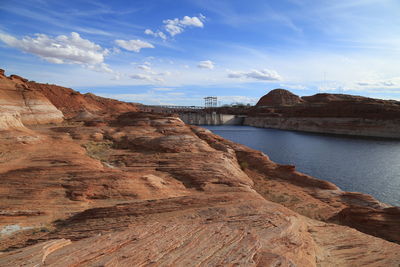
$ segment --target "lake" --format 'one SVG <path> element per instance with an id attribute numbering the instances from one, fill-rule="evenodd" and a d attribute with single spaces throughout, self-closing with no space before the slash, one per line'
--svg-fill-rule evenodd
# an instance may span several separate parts
<path id="1" fill-rule="evenodd" d="M 370 194 L 381 201 L 393 205 L 400 206 L 400 141 L 381 139 L 352 137 L 318 134 L 243 126 L 202 126 L 225 138 L 263 152 L 269 156 L 276 163 L 295 165 L 297 170 L 315 177 L 332 182 L 343 190 Z"/>

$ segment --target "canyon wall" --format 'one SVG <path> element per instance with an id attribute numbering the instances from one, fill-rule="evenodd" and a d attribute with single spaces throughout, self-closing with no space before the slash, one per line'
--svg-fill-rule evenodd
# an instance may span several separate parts
<path id="1" fill-rule="evenodd" d="M 274 89 L 264 96 L 260 98 L 256 106 L 244 111 L 248 117 L 244 120 L 244 125 L 267 128 L 272 128 L 320 133 L 393 138 L 400 138 L 400 102 L 393 100 L 383 100 L 351 95 L 322 93 L 311 96 L 300 97 L 284 89 Z"/>
<path id="2" fill-rule="evenodd" d="M 360 136 L 392 138 L 400 138 L 400 120 L 377 120 L 357 118 L 330 118 L 308 117 L 246 117 L 243 124 L 244 125 L 265 128 L 273 128 L 277 129 L 301 131 L 317 133 L 338 134 Z"/>

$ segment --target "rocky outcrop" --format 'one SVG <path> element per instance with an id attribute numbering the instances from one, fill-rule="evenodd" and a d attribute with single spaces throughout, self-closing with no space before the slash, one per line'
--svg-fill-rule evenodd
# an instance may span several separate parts
<path id="1" fill-rule="evenodd" d="M 303 100 L 298 96 L 285 89 L 274 89 L 264 96 L 260 98 L 260 99 L 256 105 L 257 106 L 290 106 L 298 104 L 303 102 Z"/>
<path id="2" fill-rule="evenodd" d="M 356 229 L 362 232 L 368 233 L 375 236 L 379 236 L 384 238 L 390 241 L 400 243 L 400 233 L 399 229 L 400 213 L 400 207 L 392 207 L 381 209 L 377 209 L 370 207 L 351 206 L 344 209 L 334 217 L 333 216 L 332 221 L 336 221 L 342 224 L 347 225 Z"/>
<path id="3" fill-rule="evenodd" d="M 387 206 L 371 198 L 341 191 L 333 184 L 296 172 L 294 166 L 279 165 L 271 161 L 262 153 L 223 139 L 202 128 L 186 126 L 178 117 L 132 112 L 95 124 L 36 127 L 36 134 L 40 136 L 40 141 L 20 143 L 8 139 L 2 141 L 2 151 L 9 151 L 9 161 L 0 161 L 0 176 L 2 183 L 0 194 L 1 211 L 0 228 L 18 225 L 22 230 L 3 236 L 0 244 L 4 251 L 0 258 L 0 265 L 22 265 L 27 263 L 53 265 L 108 265 L 129 266 L 154 264 L 180 266 L 194 263 L 212 266 L 235 264 L 241 266 L 270 266 L 275 264 L 305 266 L 359 265 L 368 266 L 395 266 L 400 259 L 400 245 L 359 232 L 350 227 L 332 224 L 342 211 L 354 204 L 384 211 Z M 391 219 L 391 232 L 396 231 L 395 219 Z"/>
<path id="4" fill-rule="evenodd" d="M 330 94 L 322 93 L 311 96 L 299 97 L 285 90 L 280 89 L 276 89 L 262 97 L 255 107 L 246 110 L 242 113 L 248 115 L 243 124 L 258 127 L 324 133 L 394 138 L 400 138 L 400 102 L 392 100 L 383 100 L 351 95 L 339 94 Z M 283 101 L 289 96 L 294 101 Z M 276 96 L 276 100 L 270 96 Z M 276 94 L 277 90 L 282 93 Z"/>
<path id="5" fill-rule="evenodd" d="M 132 111 L 138 111 L 138 106 L 135 104 L 123 102 L 112 99 L 100 97 L 90 93 L 82 94 L 72 89 L 54 85 L 32 82 L 28 82 L 28 86 L 34 90 L 40 92 L 56 107 L 61 110 L 66 118 L 71 118 L 85 112 L 95 114 L 115 114 Z"/>
<path id="6" fill-rule="evenodd" d="M 25 125 L 55 123 L 63 122 L 63 114 L 41 93 L 31 89 L 27 84 L 27 80 L 15 75 L 8 77 L 4 76 L 4 70 L 3 73 L 0 77 L 0 103 L 3 125 L 2 130 L 7 129 L 6 124 L 12 128 L 21 127 L 20 122 L 21 122 Z"/>
<path id="7" fill-rule="evenodd" d="M 0 109 L 0 131 L 9 130 L 14 130 L 23 129 L 25 128 L 21 120 L 21 117 L 19 113 L 18 112 L 5 110 Z"/>

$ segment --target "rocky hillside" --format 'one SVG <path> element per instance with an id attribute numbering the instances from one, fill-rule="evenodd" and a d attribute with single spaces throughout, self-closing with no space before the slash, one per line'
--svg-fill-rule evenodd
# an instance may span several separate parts
<path id="1" fill-rule="evenodd" d="M 256 105 L 257 106 L 292 106 L 304 102 L 300 97 L 294 94 L 289 91 L 282 89 L 274 89 L 267 94 L 260 98 L 260 99 Z"/>
<path id="2" fill-rule="evenodd" d="M 0 129 L 15 128 L 20 128 L 24 125 L 55 123 L 63 121 L 63 113 L 54 106 L 42 93 L 32 89 L 27 83 L 27 80 L 15 75 L 8 77 L 4 75 L 4 71 L 0 69 Z"/>
<path id="3" fill-rule="evenodd" d="M 224 139 L 202 128 L 186 125 L 177 116 L 137 112 L 115 113 L 98 112 L 96 118 L 83 121 L 76 116 L 61 124 L 26 125 L 27 131 L 9 129 L 0 131 L 0 250 L 0 266 L 249 266 L 397 266 L 400 261 L 400 209 L 383 204 L 367 195 L 342 191 L 334 184 L 297 172 L 294 166 L 276 164 L 262 153 Z"/>
<path id="4" fill-rule="evenodd" d="M 244 122 L 245 125 L 268 128 L 273 128 L 313 132 L 378 137 L 400 138 L 400 102 L 392 100 L 385 100 L 375 99 L 358 96 L 339 94 L 317 94 L 312 96 L 302 97 L 297 96 L 286 90 L 280 89 L 275 89 L 262 97 L 254 108 L 249 108 L 241 112 L 249 117 Z"/>
<path id="5" fill-rule="evenodd" d="M 322 93 L 311 96 L 300 97 L 284 89 L 276 89 L 271 91 L 260 99 L 257 104 L 255 109 L 252 110 L 251 114 L 256 115 L 294 117 L 298 117 L 351 118 L 374 119 L 389 120 L 400 119 L 400 101 L 375 99 L 359 96 L 340 94 L 332 94 Z"/>
<path id="6" fill-rule="evenodd" d="M 131 111 L 137 111 L 137 105 L 106 98 L 99 97 L 92 94 L 82 94 L 71 89 L 55 85 L 37 83 L 26 79 L 16 75 L 12 75 L 8 77 L 4 74 L 4 70 L 0 70 L 0 107 L 1 111 L 0 124 L 0 128 L 6 129 L 8 127 L 20 127 L 21 123 L 27 125 L 54 123 L 60 123 L 64 118 L 68 119 L 82 114 L 94 116 L 98 114 L 113 114 Z"/>

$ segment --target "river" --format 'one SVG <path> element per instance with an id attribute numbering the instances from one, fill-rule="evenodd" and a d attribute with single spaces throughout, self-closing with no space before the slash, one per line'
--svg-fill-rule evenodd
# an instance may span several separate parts
<path id="1" fill-rule="evenodd" d="M 400 206 L 400 141 L 394 140 L 352 137 L 318 134 L 243 126 L 202 126 L 225 138 L 263 152 L 269 156 L 271 160 L 278 163 L 295 165 L 297 170 L 315 177 L 332 182 L 343 190 L 370 194 L 380 201 L 393 205 Z"/>

